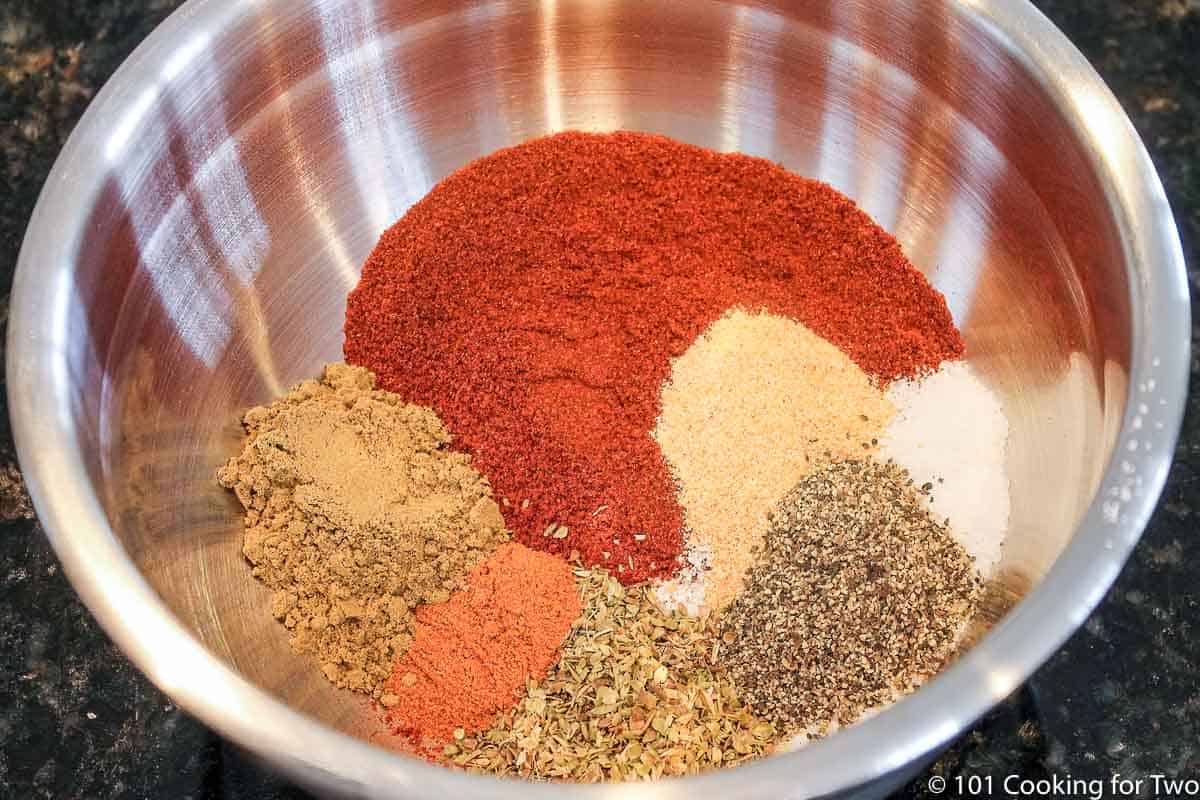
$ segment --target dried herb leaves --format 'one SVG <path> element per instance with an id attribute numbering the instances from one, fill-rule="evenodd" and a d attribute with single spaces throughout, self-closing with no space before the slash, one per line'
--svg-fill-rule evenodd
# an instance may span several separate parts
<path id="1" fill-rule="evenodd" d="M 710 619 L 664 612 L 645 587 L 625 588 L 603 570 L 576 570 L 585 611 L 564 644 L 559 661 L 540 683 L 531 683 L 518 707 L 498 719 L 491 729 L 472 737 L 465 734 L 444 749 L 448 761 L 474 771 L 531 778 L 595 782 L 643 779 L 682 775 L 745 761 L 769 752 L 777 740 L 775 727 L 752 714 L 739 699 L 729 676 L 715 666 L 721 650 Z"/>

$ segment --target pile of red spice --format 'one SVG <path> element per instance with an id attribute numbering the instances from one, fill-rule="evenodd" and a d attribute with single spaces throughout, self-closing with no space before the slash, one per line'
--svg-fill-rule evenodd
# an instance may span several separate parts
<path id="1" fill-rule="evenodd" d="M 386 717 L 396 732 L 428 752 L 437 754 L 458 728 L 471 732 L 486 728 L 497 713 L 513 707 L 529 680 L 540 680 L 554 661 L 559 647 L 581 611 L 580 597 L 571 567 L 561 559 L 511 542 L 501 546 L 467 576 L 466 587 L 444 603 L 420 607 L 413 644 L 396 665 L 385 696 Z"/>
<path id="2" fill-rule="evenodd" d="M 649 434 L 659 413 L 659 392 L 674 358 L 726 310 L 735 306 L 793 317 L 837 346 L 882 383 L 919 374 L 961 355 L 963 347 L 943 298 L 906 259 L 897 242 L 845 197 L 826 185 L 791 174 L 767 161 L 738 154 L 720 154 L 652 135 L 564 133 L 494 153 L 449 176 L 382 236 L 348 302 L 345 358 L 376 373 L 382 387 L 436 410 L 503 500 L 506 521 L 521 543 L 555 553 L 578 551 L 585 564 L 606 566 L 626 584 L 674 572 L 683 541 L 682 515 L 663 456 Z"/>

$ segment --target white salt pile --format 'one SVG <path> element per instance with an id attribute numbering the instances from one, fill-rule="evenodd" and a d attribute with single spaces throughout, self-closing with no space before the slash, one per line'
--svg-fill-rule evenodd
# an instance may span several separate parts
<path id="1" fill-rule="evenodd" d="M 980 574 L 986 578 L 994 574 L 1008 526 L 1010 510 L 1009 483 L 1005 467 L 1009 425 L 1000 402 L 965 362 L 945 362 L 938 371 L 915 381 L 897 381 L 889 387 L 887 395 L 897 410 L 880 443 L 880 456 L 906 468 L 917 484 L 932 483 L 931 512 L 947 519 L 952 532 L 975 559 Z"/>

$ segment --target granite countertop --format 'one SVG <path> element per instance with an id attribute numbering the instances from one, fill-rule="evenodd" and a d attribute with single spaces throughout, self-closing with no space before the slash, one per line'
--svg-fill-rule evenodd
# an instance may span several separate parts
<path id="1" fill-rule="evenodd" d="M 1097 778 L 1155 773 L 1200 779 L 1200 543 L 1194 534 L 1200 517 L 1200 349 L 1194 320 L 1191 398 L 1175 461 L 1161 504 L 1118 582 L 1086 624 L 1030 681 L 980 722 L 899 797 L 930 798 L 929 777 L 970 775 Z M 94 622 L 61 573 L 24 492 L 5 413 L 0 415 L 0 727 L 0 797 L 290 798 L 307 796 L 268 773 L 181 711 L 132 667 Z M 97 88 L 179 0 L 10 0 L 0 6 L 0 145 L 5 159 L 0 196 L 0 322 L 8 319 L 8 292 L 25 226 L 54 158 Z M 1200 264 L 1200 0 L 1036 0 L 1040 7 L 1082 48 L 1116 93 L 1145 140 L 1162 176 L 1184 239 L 1193 294 Z"/>

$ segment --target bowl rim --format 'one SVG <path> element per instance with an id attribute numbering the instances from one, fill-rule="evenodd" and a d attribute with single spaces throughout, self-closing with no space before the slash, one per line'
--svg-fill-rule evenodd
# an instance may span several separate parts
<path id="1" fill-rule="evenodd" d="M 919 691 L 858 725 L 802 749 L 739 767 L 654 783 L 571 787 L 586 796 L 666 797 L 692 795 L 820 796 L 844 791 L 919 765 L 1025 681 L 1083 622 L 1109 589 L 1146 526 L 1166 480 L 1185 407 L 1190 355 L 1190 305 L 1183 252 L 1167 198 L 1145 148 L 1118 102 L 1086 59 L 1052 23 L 1026 0 L 950 0 L 953 11 L 986 26 L 1062 109 L 1099 178 L 1122 239 L 1131 302 L 1133 339 L 1126 408 L 1119 434 L 1096 495 L 1071 540 L 1043 579 L 980 643 Z M 551 797 L 560 787 L 469 775 L 401 756 L 338 731 L 293 709 L 249 681 L 208 650 L 180 623 L 141 576 L 111 529 L 75 444 L 65 333 L 72 300 L 74 252 L 90 197 L 86 191 L 104 179 L 105 160 L 96 158 L 113 119 L 129 119 L 184 42 L 197 33 L 225 29 L 249 5 L 189 0 L 142 42 L 99 92 L 64 146 L 41 193 L 21 248 L 12 293 L 7 342 L 8 403 L 19 460 L 39 518 L 75 589 L 119 648 L 178 705 L 233 742 L 257 754 L 302 783 L 353 796 L 436 794 L 493 798 Z M 1118 462 L 1130 463 L 1142 482 L 1131 493 L 1121 494 L 1124 475 Z"/>

